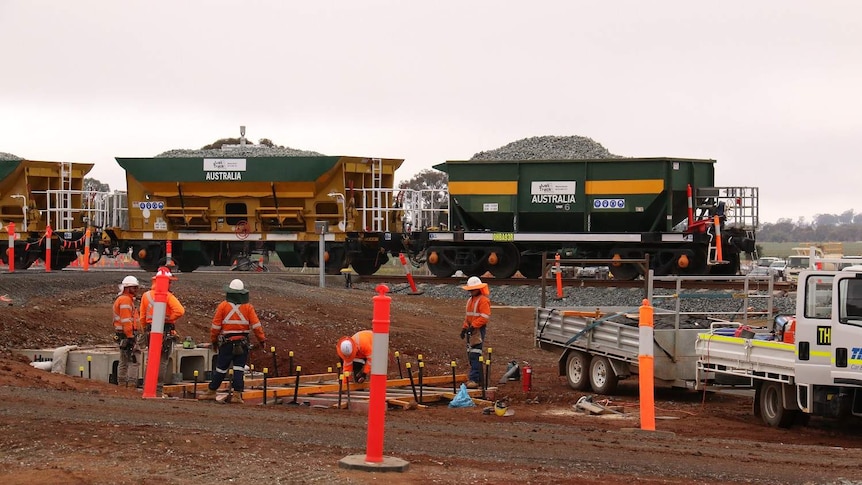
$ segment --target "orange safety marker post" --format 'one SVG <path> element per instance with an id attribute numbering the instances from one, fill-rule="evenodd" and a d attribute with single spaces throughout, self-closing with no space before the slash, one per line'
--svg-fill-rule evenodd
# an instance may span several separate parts
<path id="1" fill-rule="evenodd" d="M 52 238 L 53 232 L 51 226 L 47 224 L 46 229 L 46 236 L 45 265 L 45 272 L 51 272 L 52 245 Z"/>
<path id="2" fill-rule="evenodd" d="M 560 264 L 560 257 L 559 253 L 555 253 L 555 258 L 556 283 L 557 299 L 563 299 L 562 280 L 562 274 Z"/>
<path id="3" fill-rule="evenodd" d="M 407 279 L 411 289 L 410 295 L 419 295 L 423 293 L 418 291 L 416 285 L 414 281 L 412 273 L 408 265 L 405 257 L 403 253 L 399 253 L 399 258 L 401 263 L 405 270 Z"/>
<path id="4" fill-rule="evenodd" d="M 15 226 L 14 222 L 9 222 L 7 225 L 8 243 L 8 247 L 7 251 L 9 272 L 14 274 L 14 254 Z"/>
<path id="5" fill-rule="evenodd" d="M 91 231 L 88 226 L 85 233 L 85 241 L 84 258 L 83 265 L 84 271 L 88 271 L 89 269 L 90 242 Z"/>
<path id="6" fill-rule="evenodd" d="M 687 216 L 688 218 L 687 223 L 687 227 L 691 227 L 694 220 L 693 209 L 693 199 L 692 188 L 689 183 L 687 186 Z"/>
<path id="7" fill-rule="evenodd" d="M 173 268 L 174 264 L 172 257 L 172 241 L 167 239 L 166 244 L 166 261 L 165 266 Z"/>
<path id="8" fill-rule="evenodd" d="M 654 346 L 653 342 L 654 334 L 654 310 L 649 301 L 644 299 L 639 310 L 639 354 L 638 358 L 639 368 L 640 421 L 642 430 L 655 431 L 654 375 Z"/>
<path id="9" fill-rule="evenodd" d="M 167 307 L 167 297 L 170 279 L 174 278 L 171 272 L 160 269 L 154 278 L 153 288 L 154 292 L 153 315 L 144 385 L 143 398 L 156 398 L 157 380 L 158 382 L 164 329 L 164 325 Z"/>
<path id="10" fill-rule="evenodd" d="M 714 218 L 714 222 L 716 242 L 716 261 L 723 261 L 721 236 L 720 229 L 720 223 L 719 216 L 715 215 Z"/>
<path id="11" fill-rule="evenodd" d="M 359 455 L 348 456 L 339 461 L 339 466 L 354 469 L 361 469 L 369 471 L 405 471 L 410 464 L 404 460 L 392 457 L 383 457 L 383 449 L 386 405 L 387 373 L 388 363 L 391 297 L 385 295 L 390 289 L 384 285 L 378 285 L 375 290 L 379 294 L 373 298 L 373 313 L 372 328 L 373 332 L 368 420 L 367 444 L 364 458 Z"/>

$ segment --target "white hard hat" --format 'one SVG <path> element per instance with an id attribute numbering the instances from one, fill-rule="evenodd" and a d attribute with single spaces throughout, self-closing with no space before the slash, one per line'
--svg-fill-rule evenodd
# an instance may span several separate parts
<path id="1" fill-rule="evenodd" d="M 480 278 L 476 276 L 472 276 L 467 280 L 467 284 L 464 286 L 462 286 L 462 289 L 470 291 L 471 290 L 477 290 L 485 288 L 488 284 L 483 283 Z"/>
<path id="2" fill-rule="evenodd" d="M 234 279 L 229 283 L 229 288 L 236 291 L 240 291 L 244 290 L 244 283 L 239 279 Z"/>
<path id="3" fill-rule="evenodd" d="M 129 275 L 131 276 L 126 276 L 122 281 L 121 285 L 123 288 L 132 287 L 138 287 L 139 283 L 138 279 L 134 276 Z"/>
<path id="4" fill-rule="evenodd" d="M 353 344 L 351 340 L 345 338 L 340 344 L 340 350 L 342 354 L 347 357 L 353 355 Z"/>

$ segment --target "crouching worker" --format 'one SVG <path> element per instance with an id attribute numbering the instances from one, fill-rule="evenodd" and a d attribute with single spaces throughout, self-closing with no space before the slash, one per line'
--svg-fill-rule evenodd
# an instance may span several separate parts
<path id="1" fill-rule="evenodd" d="M 342 337 L 339 341 L 336 348 L 337 352 L 343 363 L 344 382 L 347 382 L 347 373 L 351 373 L 354 382 L 359 383 L 363 383 L 368 378 L 371 368 L 371 363 L 373 336 L 372 330 L 363 330 L 355 334 L 351 337 Z"/>
<path id="2" fill-rule="evenodd" d="M 249 302 L 249 293 L 240 279 L 233 279 L 225 289 L 227 298 L 219 304 L 213 318 L 210 337 L 214 348 L 218 348 L 216 363 L 216 371 L 206 391 L 198 397 L 203 400 L 214 400 L 221 384 L 232 365 L 233 374 L 231 402 L 243 404 L 242 393 L 244 389 L 244 371 L 249 355 L 249 333 L 253 331 L 265 352 L 266 336 L 254 308 Z"/>

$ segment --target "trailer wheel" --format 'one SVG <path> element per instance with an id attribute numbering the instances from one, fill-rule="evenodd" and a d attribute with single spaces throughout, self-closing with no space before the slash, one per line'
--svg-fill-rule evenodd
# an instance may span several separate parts
<path id="1" fill-rule="evenodd" d="M 758 388 L 761 417 L 766 424 L 773 427 L 788 428 L 795 422 L 797 412 L 793 410 L 788 410 L 783 407 L 782 398 L 782 388 L 780 383 L 774 382 L 765 382 Z"/>
<path id="2" fill-rule="evenodd" d="M 617 389 L 618 379 L 613 369 L 608 358 L 601 356 L 597 356 L 592 359 L 589 368 L 589 374 L 591 386 L 594 392 L 607 395 L 612 393 Z"/>
<path id="3" fill-rule="evenodd" d="M 589 378 L 590 356 L 583 352 L 577 351 L 573 351 L 568 354 L 566 369 L 566 377 L 569 385 L 572 389 L 580 391 L 586 390 L 590 384 Z"/>

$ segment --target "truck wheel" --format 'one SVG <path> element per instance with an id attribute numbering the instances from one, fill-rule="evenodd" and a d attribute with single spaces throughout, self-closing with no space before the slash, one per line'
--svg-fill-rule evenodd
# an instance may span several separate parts
<path id="1" fill-rule="evenodd" d="M 590 384 L 589 377 L 590 357 L 588 354 L 578 351 L 573 351 L 568 354 L 566 368 L 566 377 L 569 385 L 572 389 L 580 391 L 586 390 Z"/>
<path id="2" fill-rule="evenodd" d="M 608 358 L 601 356 L 597 356 L 592 359 L 589 368 L 590 381 L 593 391 L 599 394 L 610 395 L 616 390 L 618 382 L 618 377 L 616 376 Z"/>
<path id="3" fill-rule="evenodd" d="M 761 417 L 766 424 L 772 427 L 788 428 L 795 422 L 797 411 L 785 409 L 782 402 L 782 384 L 775 382 L 765 382 L 758 388 Z"/>

